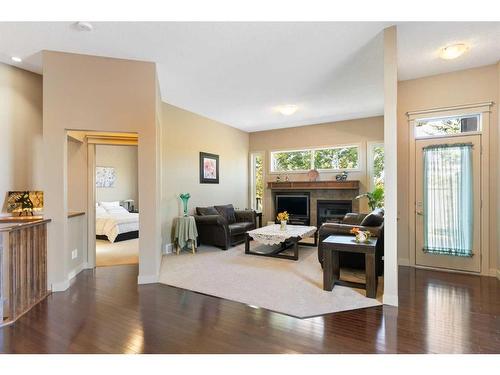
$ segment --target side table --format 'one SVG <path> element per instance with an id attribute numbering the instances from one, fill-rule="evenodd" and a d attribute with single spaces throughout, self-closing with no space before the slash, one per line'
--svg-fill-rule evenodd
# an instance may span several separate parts
<path id="1" fill-rule="evenodd" d="M 196 246 L 196 241 L 198 234 L 195 220 L 193 216 L 178 216 L 174 221 L 174 241 L 176 245 L 176 251 L 178 256 L 181 249 L 183 249 L 189 245 L 191 250 L 193 254 L 195 254 Z"/>
<path id="2" fill-rule="evenodd" d="M 358 243 L 354 242 L 354 236 L 342 235 L 331 235 L 322 241 L 324 250 L 323 269 L 323 290 L 327 291 L 331 291 L 335 284 L 351 287 L 360 288 L 365 288 L 367 298 L 376 298 L 378 276 L 377 263 L 375 259 L 376 253 L 376 248 L 377 238 L 370 239 L 368 243 Z M 360 253 L 365 254 L 365 266 L 366 282 L 365 284 L 346 281 L 340 279 L 339 251 L 345 252 Z"/>

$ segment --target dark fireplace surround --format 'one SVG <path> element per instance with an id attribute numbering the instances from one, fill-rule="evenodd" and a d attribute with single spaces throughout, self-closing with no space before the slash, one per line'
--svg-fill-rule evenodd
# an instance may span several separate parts
<path id="1" fill-rule="evenodd" d="M 282 195 L 286 194 L 303 195 L 308 196 L 309 200 L 309 214 L 307 220 L 292 220 L 291 224 L 313 225 L 319 228 L 324 222 L 337 222 L 341 220 L 347 212 L 359 212 L 359 201 L 354 199 L 359 193 L 359 188 L 349 189 L 337 189 L 333 188 L 319 189 L 299 189 L 292 191 L 273 188 L 271 197 L 273 202 L 272 213 L 276 219 L 276 194 Z"/>
<path id="2" fill-rule="evenodd" d="M 352 212 L 352 200 L 317 200 L 317 227 L 320 227 L 323 223 L 332 222 L 340 222 L 347 213 Z"/>

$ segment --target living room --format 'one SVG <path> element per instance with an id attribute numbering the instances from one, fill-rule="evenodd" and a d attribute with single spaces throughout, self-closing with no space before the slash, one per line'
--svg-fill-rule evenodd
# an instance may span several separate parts
<path id="1" fill-rule="evenodd" d="M 500 187 L 498 168 L 500 69 L 499 22 L 123 22 L 0 22 L 0 96 L 7 116 L 0 116 L 2 169 L 0 192 L 6 196 L 0 228 L 0 253 L 29 255 L 0 257 L 3 325 L 0 329 L 0 352 L 13 353 L 498 353 L 499 278 L 498 225 Z M 141 202 L 133 264 L 96 268 L 94 231 L 100 206 L 96 204 L 96 153 L 75 151 L 75 147 L 95 151 L 91 133 L 112 133 L 126 143 L 133 134 L 134 155 L 124 163 L 134 168 L 134 191 L 122 197 L 98 199 L 106 203 Z M 21 275 L 35 276 L 37 297 L 32 299 L 30 286 Z M 78 145 L 69 143 L 73 130 L 87 134 Z M 30 207 L 29 197 L 43 193 L 43 205 Z M 79 217 L 72 217 L 72 196 L 79 202 Z M 118 161 L 103 161 L 101 166 L 118 168 Z M 42 256 L 30 256 L 34 243 Z"/>

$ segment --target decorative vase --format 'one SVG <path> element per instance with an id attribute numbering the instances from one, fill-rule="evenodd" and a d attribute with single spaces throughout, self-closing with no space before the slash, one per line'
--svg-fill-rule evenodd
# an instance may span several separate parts
<path id="1" fill-rule="evenodd" d="M 367 243 L 369 240 L 370 236 L 370 232 L 366 231 L 359 231 L 356 235 L 356 242 L 361 243 Z"/>
<path id="2" fill-rule="evenodd" d="M 190 194 L 188 193 L 184 193 L 179 195 L 183 203 L 183 208 L 185 218 L 187 215 L 188 217 L 188 201 L 190 197 Z"/>
<path id="3" fill-rule="evenodd" d="M 283 220 L 280 223 L 280 229 L 281 231 L 285 231 L 286 229 L 287 221 Z"/>

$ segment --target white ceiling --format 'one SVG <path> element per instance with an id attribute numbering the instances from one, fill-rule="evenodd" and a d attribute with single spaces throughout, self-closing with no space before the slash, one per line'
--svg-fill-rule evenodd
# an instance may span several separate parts
<path id="1" fill-rule="evenodd" d="M 79 32 L 72 23 L 62 22 L 36 23 L 0 23 L 0 61 L 41 73 L 41 50 L 53 50 L 156 62 L 163 101 L 247 131 L 253 131 L 380 115 L 383 111 L 383 63 L 381 31 L 392 23 L 385 22 L 251 23 L 193 23 L 95 22 L 93 32 Z M 399 79 L 408 79 L 495 63 L 500 59 L 500 23 L 398 23 Z M 465 42 L 471 45 L 471 51 L 453 62 L 440 60 L 437 54 L 440 48 L 452 42 Z M 294 115 L 286 117 L 276 112 L 275 107 L 282 104 L 296 104 L 300 108 Z M 21 56 L 24 62 L 14 65 L 10 56 Z"/>

